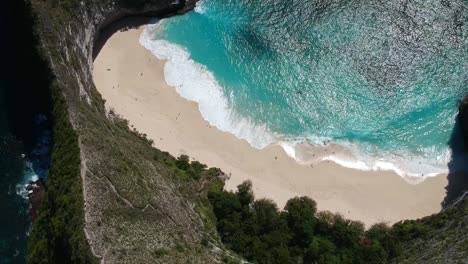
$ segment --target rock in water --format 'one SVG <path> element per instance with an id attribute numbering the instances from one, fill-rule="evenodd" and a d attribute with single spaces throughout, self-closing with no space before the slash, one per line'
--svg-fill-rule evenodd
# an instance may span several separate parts
<path id="1" fill-rule="evenodd" d="M 33 221 L 36 219 L 39 212 L 39 209 L 42 201 L 45 194 L 46 188 L 44 180 L 40 179 L 39 180 L 32 182 L 31 181 L 27 187 L 27 189 L 30 193 L 29 194 L 29 199 L 31 207 L 30 213 Z"/>

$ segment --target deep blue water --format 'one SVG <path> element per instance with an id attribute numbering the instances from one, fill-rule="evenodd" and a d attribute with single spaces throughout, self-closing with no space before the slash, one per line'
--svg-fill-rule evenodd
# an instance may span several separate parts
<path id="1" fill-rule="evenodd" d="M 17 134 L 23 135 L 23 133 L 16 133 L 8 121 L 7 114 L 9 109 L 5 103 L 6 95 L 6 90 L 14 88 L 2 82 L 0 84 L 0 185 L 2 189 L 0 192 L 0 264 L 19 263 L 25 263 L 25 259 L 27 252 L 27 242 L 31 227 L 31 220 L 29 207 L 28 192 L 26 188 L 29 182 L 41 178 L 45 179 L 50 161 L 50 148 L 51 134 L 46 115 L 37 113 L 30 124 L 30 131 L 28 131 L 28 135 L 33 138 L 33 145 L 29 146 L 24 143 L 28 141 Z M 34 108 L 30 110 L 38 110 Z"/>
<path id="2" fill-rule="evenodd" d="M 24 1 L 1 1 L 0 6 L 0 21 L 3 26 L 0 30 L 2 37 L 0 44 L 0 50 L 2 50 L 2 62 L 4 66 L 0 72 L 0 219 L 0 264 L 25 263 L 28 236 L 31 228 L 31 219 L 25 186 L 32 180 L 46 177 L 50 161 L 51 123 L 50 113 L 51 109 L 50 96 L 44 85 L 47 81 L 46 68 L 40 64 L 34 50 L 35 45 L 31 27 L 31 19 L 26 9 Z"/>
<path id="3" fill-rule="evenodd" d="M 1 213 L 0 222 L 0 263 L 24 263 L 24 258 L 26 249 L 27 233 L 30 223 L 28 211 L 28 203 L 24 198 L 17 194 L 17 185 L 23 183 L 23 163 L 21 159 L 21 144 L 8 132 L 6 118 L 4 114 L 4 99 L 3 92 L 5 85 L 0 84 L 0 111 L 0 128 L 0 181 L 2 188 L 0 195 L 0 209 Z"/>
<path id="4" fill-rule="evenodd" d="M 231 132 L 260 148 L 277 141 L 300 142 L 306 141 L 313 145 L 323 145 L 323 141 L 343 146 L 351 153 L 337 158 L 353 162 L 363 161 L 368 169 L 379 163 L 389 162 L 407 173 L 415 175 L 443 172 L 450 157 L 448 144 L 454 125 L 459 101 L 468 90 L 468 33 L 466 25 L 468 15 L 466 1 L 362 1 L 314 0 L 308 1 L 204 0 L 199 2 L 195 12 L 163 20 L 146 31 L 140 42 L 159 57 L 169 59 L 165 70 L 166 78 L 184 97 L 198 102 L 203 116 L 218 128 Z"/>

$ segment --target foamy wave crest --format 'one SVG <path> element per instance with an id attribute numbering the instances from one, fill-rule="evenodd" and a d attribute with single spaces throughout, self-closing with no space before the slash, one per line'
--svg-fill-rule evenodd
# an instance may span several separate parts
<path id="1" fill-rule="evenodd" d="M 183 48 L 164 40 L 159 40 L 153 38 L 162 25 L 163 20 L 156 24 L 147 26 L 140 38 L 140 44 L 150 51 L 154 55 L 160 59 L 167 60 L 164 69 L 165 78 L 168 85 L 175 87 L 176 91 L 183 97 L 191 101 L 198 103 L 199 109 L 204 119 L 220 130 L 234 134 L 237 137 L 245 140 L 251 145 L 257 148 L 263 148 L 277 140 L 275 138 L 266 125 L 257 125 L 249 118 L 241 117 L 230 107 L 227 99 L 224 95 L 222 89 L 213 74 L 204 66 L 190 59 L 190 54 Z"/>
<path id="2" fill-rule="evenodd" d="M 290 157 L 302 164 L 311 164 L 322 161 L 331 161 L 344 167 L 366 171 L 393 171 L 411 183 L 420 183 L 426 178 L 448 173 L 447 163 L 450 161 L 451 152 L 448 147 L 442 152 L 436 150 L 428 149 L 423 151 L 432 158 L 425 158 L 409 153 L 405 153 L 398 155 L 383 152 L 370 154 L 365 151 L 363 146 L 358 146 L 348 142 L 338 142 L 320 138 L 321 139 L 280 141 L 279 144 Z"/>
<path id="3" fill-rule="evenodd" d="M 147 26 L 140 38 L 140 44 L 150 51 L 158 58 L 167 61 L 164 68 L 165 79 L 168 85 L 174 87 L 181 96 L 191 101 L 198 103 L 199 109 L 204 119 L 220 130 L 229 132 L 239 138 L 247 141 L 251 146 L 261 149 L 273 143 L 280 145 L 287 154 L 301 164 L 310 164 L 322 161 L 332 161 L 345 167 L 367 171 L 393 171 L 409 182 L 416 183 L 423 181 L 427 177 L 429 177 L 449 172 L 446 165 L 450 158 L 450 150 L 446 149 L 441 155 L 439 150 L 422 150 L 429 156 L 435 158 L 423 158 L 410 153 L 404 153 L 400 155 L 396 155 L 379 151 L 367 151 L 366 146 L 333 140 L 328 138 L 318 137 L 297 140 L 277 136 L 270 131 L 266 125 L 259 125 L 249 118 L 240 116 L 230 106 L 228 99 L 224 94 L 222 88 L 213 74 L 204 66 L 190 59 L 190 54 L 184 48 L 164 40 L 153 38 L 164 28 L 164 19 L 154 24 Z M 433 157 L 436 153 L 440 153 L 437 157 Z"/>
<path id="4" fill-rule="evenodd" d="M 345 167 L 368 171 L 393 171 L 409 182 L 414 183 L 420 183 L 426 178 L 448 173 L 448 168 L 444 168 L 439 165 L 429 163 L 429 161 L 421 159 L 412 160 L 408 159 L 405 160 L 401 159 L 397 159 L 390 161 L 370 159 L 366 159 L 366 161 L 361 160 L 357 160 L 351 157 L 345 157 L 338 155 L 331 155 L 322 159 L 325 160 L 330 160 Z"/>
<path id="5" fill-rule="evenodd" d="M 204 14 L 206 10 L 206 8 L 204 4 L 204 2 L 205 1 L 201 0 L 197 2 L 195 6 L 194 11 L 201 14 Z"/>
<path id="6" fill-rule="evenodd" d="M 28 190 L 27 187 L 28 187 L 30 182 L 34 182 L 38 180 L 39 179 L 36 173 L 34 172 L 32 163 L 27 161 L 25 161 L 24 175 L 22 181 L 16 185 L 16 194 L 27 200 L 29 199 L 29 194 L 32 193 L 32 190 Z"/>

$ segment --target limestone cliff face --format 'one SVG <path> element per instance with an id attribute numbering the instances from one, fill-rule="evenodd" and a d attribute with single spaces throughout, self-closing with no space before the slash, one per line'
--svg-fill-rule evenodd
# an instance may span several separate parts
<path id="1" fill-rule="evenodd" d="M 50 66 L 54 79 L 53 84 L 64 98 L 65 109 L 59 109 L 60 113 L 66 112 L 77 137 L 76 143 L 79 147 L 79 155 L 84 204 L 84 231 L 87 243 L 93 255 L 103 263 L 218 263 L 226 255 L 216 235 L 202 192 L 207 181 L 199 182 L 185 182 L 179 179 L 176 171 L 172 166 L 174 158 L 167 154 L 151 147 L 151 143 L 136 132 L 129 130 L 126 122 L 115 116 L 110 116 L 106 113 L 103 100 L 95 88 L 92 77 L 93 48 L 101 30 L 116 20 L 135 15 L 154 16 L 161 17 L 187 11 L 194 2 L 186 3 L 182 0 L 69 0 L 57 1 L 31 0 L 32 9 L 37 21 L 35 26 L 38 34 L 41 52 Z M 54 177 L 61 177 L 60 168 L 56 168 L 52 179 L 58 187 L 48 191 L 60 194 L 60 184 L 76 184 L 71 182 L 63 183 Z M 44 249 L 37 247 L 31 252 L 38 256 L 53 249 Z M 60 130 L 54 137 L 62 137 Z M 74 236 L 64 241 L 78 239 Z M 40 238 L 33 230 L 33 237 Z M 36 263 L 33 256 L 29 262 Z"/>
<path id="2" fill-rule="evenodd" d="M 461 103 L 459 107 L 459 119 L 461 126 L 463 130 L 464 136 L 464 142 L 466 150 L 468 151 L 468 95 L 466 96 L 465 96 Z"/>
<path id="3" fill-rule="evenodd" d="M 75 70 L 79 70 L 77 77 L 79 81 L 81 96 L 86 96 L 92 85 L 91 71 L 92 69 L 93 47 L 95 42 L 99 36 L 99 31 L 111 23 L 125 17 L 136 15 L 156 16 L 167 16 L 173 14 L 186 7 L 184 0 L 118 0 L 114 1 L 108 0 L 88 0 L 84 1 L 72 0 L 67 0 L 68 5 L 63 7 L 56 7 L 55 4 L 48 4 L 49 1 L 42 2 L 38 1 L 33 1 L 35 10 L 43 26 L 40 30 L 42 31 L 42 40 L 47 47 L 45 50 L 51 52 L 60 52 L 61 58 L 63 64 L 72 63 L 79 63 L 81 67 L 75 67 Z M 51 61 L 58 78 L 61 74 L 56 73 L 61 70 L 57 66 L 58 61 L 52 60 Z M 55 50 L 50 50 L 53 46 Z"/>

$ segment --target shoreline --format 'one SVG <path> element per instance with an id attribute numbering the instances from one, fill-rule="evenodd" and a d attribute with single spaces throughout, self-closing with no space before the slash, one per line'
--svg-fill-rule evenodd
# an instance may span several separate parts
<path id="1" fill-rule="evenodd" d="M 366 171 L 393 171 L 410 183 L 420 183 L 426 178 L 448 173 L 448 165 L 450 154 L 449 148 L 440 152 L 436 160 L 428 158 L 416 157 L 409 153 L 403 154 L 384 153 L 383 150 L 370 155 L 363 152 L 362 148 L 374 148 L 370 145 L 362 143 L 358 145 L 348 141 L 338 141 L 326 137 L 292 138 L 286 139 L 283 135 L 272 132 L 267 125 L 259 125 L 248 118 L 241 116 L 230 105 L 215 76 L 201 64 L 190 59 L 191 54 L 184 48 L 164 40 L 153 40 L 153 36 L 160 33 L 165 27 L 165 20 L 154 20 L 145 27 L 138 42 L 160 60 L 166 61 L 164 68 L 165 81 L 170 86 L 174 87 L 178 94 L 189 101 L 193 101 L 198 104 L 198 108 L 203 118 L 218 129 L 232 134 L 238 138 L 245 140 L 254 148 L 261 149 L 273 145 L 280 145 L 286 153 L 300 164 L 308 166 L 328 160 L 339 164 L 344 167 Z"/>
<path id="2" fill-rule="evenodd" d="M 154 141 L 154 146 L 175 156 L 184 154 L 211 167 L 218 167 L 231 176 L 226 182 L 225 189 L 232 190 L 243 181 L 248 179 L 252 180 L 256 198 L 271 198 L 281 209 L 287 200 L 295 196 L 309 196 L 317 202 L 319 210 L 329 210 L 333 212 L 339 212 L 348 218 L 363 221 L 368 227 L 377 222 L 393 223 L 403 219 L 415 219 L 440 211 L 447 183 L 446 174 L 427 178 L 420 184 L 410 184 L 393 171 L 365 171 L 343 167 L 331 161 L 318 162 L 313 167 L 301 165 L 288 155 L 278 143 L 262 149 L 253 148 L 244 140 L 239 139 L 229 133 L 218 130 L 203 119 L 196 103 L 184 99 L 171 87 L 166 84 L 164 73 L 164 61 L 158 59 L 138 43 L 142 31 L 142 27 L 116 33 L 110 37 L 95 60 L 93 74 L 96 87 L 106 101 L 106 108 L 111 109 L 129 121 L 130 125 Z"/>

